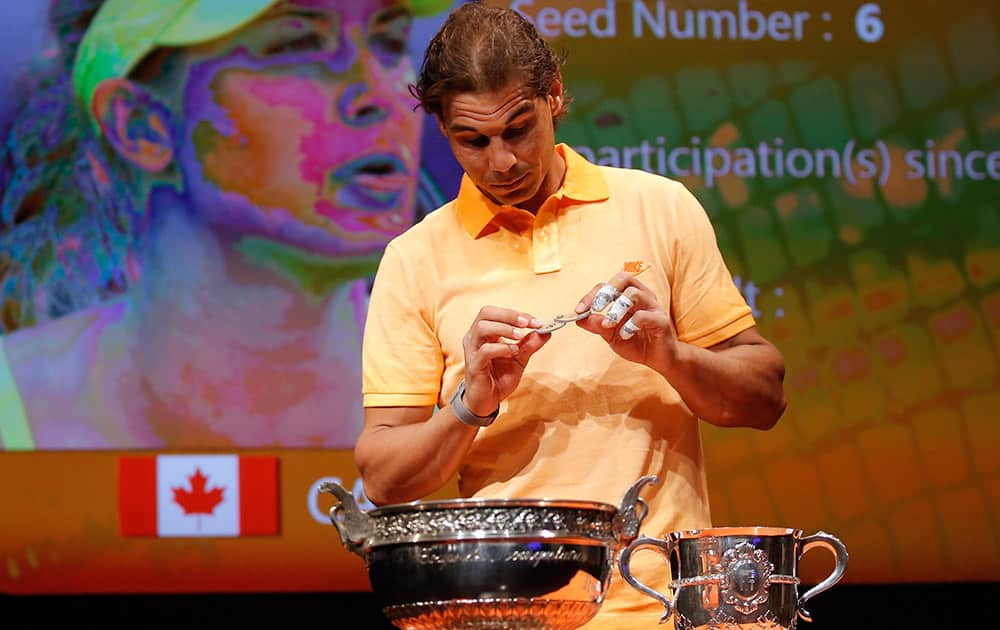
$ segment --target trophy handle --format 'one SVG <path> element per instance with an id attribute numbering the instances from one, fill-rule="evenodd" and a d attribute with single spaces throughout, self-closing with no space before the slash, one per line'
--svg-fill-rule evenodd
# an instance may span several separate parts
<path id="1" fill-rule="evenodd" d="M 815 534 L 801 539 L 801 550 L 798 556 L 800 560 L 804 554 L 814 547 L 823 547 L 836 556 L 836 566 L 833 572 L 824 580 L 809 590 L 800 597 L 798 603 L 798 615 L 805 621 L 812 621 L 811 614 L 805 610 L 804 605 L 811 598 L 835 585 L 842 577 L 846 571 L 848 560 L 848 552 L 842 541 L 836 537 L 820 530 Z"/>
<path id="2" fill-rule="evenodd" d="M 348 550 L 360 556 L 364 557 L 363 549 L 366 542 L 370 537 L 371 523 L 371 518 L 360 509 L 355 500 L 353 494 L 335 482 L 325 481 L 319 485 L 319 491 L 332 494 L 340 501 L 330 509 L 329 514 L 331 522 L 335 527 L 343 543 Z"/>
<path id="3" fill-rule="evenodd" d="M 659 483 L 659 478 L 653 474 L 639 478 L 624 494 L 619 509 L 622 526 L 621 537 L 623 541 L 632 542 L 638 535 L 641 524 L 648 512 L 648 505 L 639 495 L 640 491 L 647 485 Z"/>
<path id="4" fill-rule="evenodd" d="M 669 560 L 673 547 L 672 541 L 640 536 L 623 549 L 619 556 L 619 570 L 626 582 L 641 592 L 661 603 L 664 607 L 665 611 L 661 617 L 659 623 L 666 623 L 673 614 L 673 605 L 669 599 L 657 591 L 643 584 L 631 575 L 629 565 L 632 554 L 636 550 L 644 548 L 651 548 L 660 552 Z"/>

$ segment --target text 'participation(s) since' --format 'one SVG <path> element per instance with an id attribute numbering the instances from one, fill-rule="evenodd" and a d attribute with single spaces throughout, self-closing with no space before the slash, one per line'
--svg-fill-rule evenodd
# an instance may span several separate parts
<path id="1" fill-rule="evenodd" d="M 968 150 L 964 151 L 943 146 L 928 138 L 922 148 L 901 147 L 879 139 L 867 145 L 853 139 L 846 140 L 842 146 L 813 148 L 791 146 L 781 137 L 747 146 L 710 146 L 699 137 L 693 137 L 685 144 L 668 146 L 663 135 L 624 146 L 609 145 L 599 146 L 575 145 L 574 149 L 590 160 L 601 165 L 628 168 L 636 168 L 670 177 L 695 177 L 704 179 L 706 187 L 714 187 L 720 178 L 732 175 L 745 178 L 789 178 L 793 179 L 824 178 L 843 179 L 853 184 L 860 180 L 877 180 L 883 187 L 896 169 L 902 169 L 905 179 L 1000 181 L 1000 151 Z"/>

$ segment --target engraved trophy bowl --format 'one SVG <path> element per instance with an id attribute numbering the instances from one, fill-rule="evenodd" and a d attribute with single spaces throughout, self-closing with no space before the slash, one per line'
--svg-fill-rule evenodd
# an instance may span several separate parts
<path id="1" fill-rule="evenodd" d="M 345 547 L 365 560 L 373 591 L 381 602 L 383 612 L 395 626 L 405 629 L 453 628 L 484 630 L 526 629 L 568 630 L 580 627 L 597 614 L 609 586 L 615 559 L 622 548 L 635 539 L 648 507 L 638 493 L 645 485 L 659 482 L 656 476 L 641 477 L 626 491 L 619 507 L 604 503 L 573 500 L 535 499 L 460 499 L 394 504 L 363 512 L 351 493 L 336 483 L 325 482 L 319 491 L 334 494 L 339 502 L 330 509 L 330 517 Z"/>
<path id="2" fill-rule="evenodd" d="M 666 608 L 660 623 L 666 622 L 673 614 L 676 630 L 704 629 L 761 630 L 795 629 L 798 618 L 813 620 L 803 606 L 808 600 L 837 583 L 846 571 L 848 555 L 845 545 L 836 537 L 823 531 L 804 537 L 801 530 L 755 526 L 751 527 L 724 527 L 672 532 L 662 539 L 639 537 L 622 550 L 619 559 L 619 568 L 623 578 L 633 587 L 660 602 Z M 657 550 L 669 559 L 673 579 L 671 599 L 636 580 L 629 569 L 632 553 L 643 548 Z M 825 548 L 836 557 L 836 566 L 828 577 L 798 598 L 798 563 L 804 554 L 815 547 Z"/>

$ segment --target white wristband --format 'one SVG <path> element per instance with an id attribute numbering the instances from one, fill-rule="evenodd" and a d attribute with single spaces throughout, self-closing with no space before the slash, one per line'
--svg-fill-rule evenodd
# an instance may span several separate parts
<path id="1" fill-rule="evenodd" d="M 460 383 L 457 390 L 451 399 L 450 405 L 455 415 L 461 422 L 467 425 L 477 427 L 485 427 L 491 425 L 498 415 L 499 409 L 487 416 L 478 416 L 473 413 L 467 408 L 462 400 L 462 397 L 465 391 L 465 382 L 464 378 Z"/>

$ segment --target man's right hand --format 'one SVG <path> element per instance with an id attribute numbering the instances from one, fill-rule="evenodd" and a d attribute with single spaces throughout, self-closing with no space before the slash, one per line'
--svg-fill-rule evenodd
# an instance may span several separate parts
<path id="1" fill-rule="evenodd" d="M 472 413 L 482 416 L 488 416 L 498 409 L 500 402 L 511 394 L 518 385 L 530 357 L 548 341 L 551 335 L 542 335 L 528 329 L 541 327 L 543 323 L 532 315 L 511 309 L 492 306 L 482 307 L 463 340 L 466 390 L 463 402 Z"/>
<path id="2" fill-rule="evenodd" d="M 479 429 L 460 423 L 452 413 L 433 413 L 433 406 L 416 407 L 369 407 L 365 409 L 365 428 L 358 440 L 354 452 L 368 498 L 377 505 L 408 502 L 429 495 L 442 487 L 458 470 Z M 540 327 L 543 323 L 529 314 L 498 307 L 483 307 L 463 339 L 466 390 L 463 402 L 474 415 L 487 416 L 497 410 L 501 401 L 514 391 L 531 356 L 546 343 L 551 335 L 541 335 L 529 329 Z"/>

